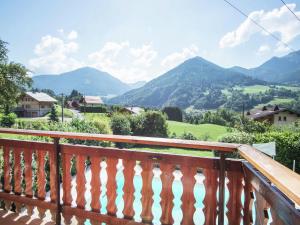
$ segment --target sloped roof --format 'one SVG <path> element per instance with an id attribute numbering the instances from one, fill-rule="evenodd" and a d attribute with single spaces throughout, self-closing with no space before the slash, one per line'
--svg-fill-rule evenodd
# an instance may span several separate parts
<path id="1" fill-rule="evenodd" d="M 247 117 L 254 119 L 258 119 L 262 118 L 279 113 L 280 112 L 287 112 L 294 113 L 298 115 L 300 115 L 300 114 L 292 110 L 285 108 L 281 108 L 277 107 L 277 110 L 275 107 L 277 106 L 270 108 L 265 107 L 262 109 L 255 109 L 249 112 L 251 113 L 246 115 L 249 116 Z"/>
<path id="2" fill-rule="evenodd" d="M 57 100 L 45 93 L 41 92 L 26 92 L 26 96 L 27 95 L 31 97 L 37 101 L 40 102 L 57 102 Z"/>
<path id="3" fill-rule="evenodd" d="M 84 102 L 87 104 L 103 104 L 103 102 L 101 98 L 102 97 L 96 96 L 84 96 L 83 99 L 84 97 Z"/>
<path id="4" fill-rule="evenodd" d="M 126 109 L 134 114 L 138 114 L 144 111 L 144 109 L 139 107 L 126 107 Z"/>

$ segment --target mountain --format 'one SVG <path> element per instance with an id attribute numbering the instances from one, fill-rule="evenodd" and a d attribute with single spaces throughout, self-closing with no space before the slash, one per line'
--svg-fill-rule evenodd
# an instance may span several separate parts
<path id="1" fill-rule="evenodd" d="M 138 81 L 134 83 L 130 83 L 128 84 L 131 89 L 135 89 L 139 88 L 143 86 L 148 82 L 145 81 Z"/>
<path id="2" fill-rule="evenodd" d="M 182 108 L 185 108 L 199 103 L 201 97 L 211 92 L 221 95 L 221 89 L 235 86 L 236 85 L 244 85 L 265 84 L 266 82 L 255 79 L 235 71 L 235 70 L 223 68 L 200 57 L 196 57 L 186 61 L 178 66 L 146 84 L 140 88 L 132 90 L 120 96 L 110 99 L 108 103 L 115 104 L 132 105 L 148 107 L 161 107 L 169 105 L 178 106 Z"/>
<path id="3" fill-rule="evenodd" d="M 131 89 L 131 87 L 109 74 L 90 67 L 84 67 L 70 72 L 64 73 L 57 75 L 38 75 L 33 77 L 33 87 L 41 89 L 49 89 L 53 90 L 56 94 L 63 93 L 68 94 L 74 89 L 80 92 L 85 95 L 97 95 L 101 96 L 116 95 L 122 94 Z"/>
<path id="4" fill-rule="evenodd" d="M 255 68 L 247 69 L 240 67 L 236 67 L 230 68 L 235 71 L 243 73 L 252 77 L 270 82 L 281 83 L 291 83 L 295 82 L 300 83 L 300 51 L 296 51 L 282 57 L 274 57 L 267 61 L 261 65 Z"/>

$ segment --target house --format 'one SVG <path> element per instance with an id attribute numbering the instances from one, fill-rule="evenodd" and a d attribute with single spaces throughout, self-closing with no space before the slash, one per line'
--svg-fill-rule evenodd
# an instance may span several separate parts
<path id="1" fill-rule="evenodd" d="M 103 104 L 103 102 L 101 98 L 102 97 L 96 96 L 85 96 L 81 99 L 80 103 L 87 107 L 94 107 L 99 106 Z"/>
<path id="2" fill-rule="evenodd" d="M 49 112 L 54 104 L 58 101 L 47 94 L 42 92 L 26 92 L 22 98 L 19 102 L 17 107 L 15 111 L 19 116 L 28 117 L 39 117 L 43 116 Z"/>
<path id="3" fill-rule="evenodd" d="M 300 119 L 300 113 L 298 113 L 292 110 L 285 108 L 280 108 L 278 105 L 271 107 L 264 106 L 262 109 L 255 109 L 247 112 L 247 117 L 256 121 L 262 122 L 265 121 L 275 125 L 286 125 L 291 124 L 299 119 Z"/>
<path id="4" fill-rule="evenodd" d="M 143 112 L 144 112 L 144 109 L 139 107 L 125 107 L 127 108 L 123 108 L 121 111 L 121 112 L 128 113 L 134 115 L 138 115 Z"/>

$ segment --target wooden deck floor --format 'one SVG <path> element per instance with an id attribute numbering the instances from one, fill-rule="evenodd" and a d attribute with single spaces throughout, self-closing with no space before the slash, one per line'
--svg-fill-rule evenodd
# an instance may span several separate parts
<path id="1" fill-rule="evenodd" d="M 3 225 L 53 225 L 56 223 L 52 222 L 46 222 L 38 218 L 30 217 L 26 215 L 17 213 L 10 211 L 6 211 L 2 209 L 0 209 L 0 224 Z"/>

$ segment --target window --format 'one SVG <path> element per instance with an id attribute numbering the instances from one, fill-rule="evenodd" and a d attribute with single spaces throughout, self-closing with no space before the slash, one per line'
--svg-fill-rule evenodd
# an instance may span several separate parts
<path id="1" fill-rule="evenodd" d="M 26 107 L 25 105 L 26 109 L 32 108 L 29 106 L 31 105 L 26 105 Z"/>
<path id="2" fill-rule="evenodd" d="M 278 119 L 278 121 L 281 121 L 281 116 L 279 116 Z"/>
<path id="3" fill-rule="evenodd" d="M 287 121 L 287 117 L 285 115 L 283 118 L 284 121 Z"/>

